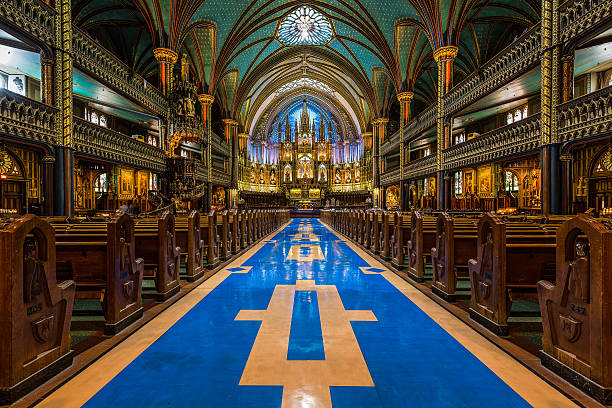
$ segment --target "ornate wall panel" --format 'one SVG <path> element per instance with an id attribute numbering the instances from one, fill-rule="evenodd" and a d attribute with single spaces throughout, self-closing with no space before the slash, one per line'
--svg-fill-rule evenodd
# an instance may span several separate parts
<path id="1" fill-rule="evenodd" d="M 12 137 L 19 137 L 40 143 L 51 144 L 55 144 L 57 132 L 56 125 L 57 109 L 11 92 L 4 89 L 0 89 L 0 132 Z"/>
<path id="2" fill-rule="evenodd" d="M 74 117 L 74 143 L 75 151 L 88 156 L 92 156 L 124 164 L 156 171 L 164 171 L 166 167 L 166 157 L 164 151 L 160 149 L 105 128 L 97 126 L 87 121 Z"/>
<path id="3" fill-rule="evenodd" d="M 104 81 L 117 90 L 160 116 L 165 117 L 167 113 L 168 105 L 167 101 L 160 91 L 151 85 L 147 86 L 143 78 L 131 70 L 111 53 L 93 40 L 82 31 L 74 26 L 73 31 L 73 42 L 74 64 L 95 77 Z"/>
<path id="4" fill-rule="evenodd" d="M 420 178 L 424 176 L 434 174 L 436 171 L 436 155 L 431 155 L 424 158 L 412 161 L 408 164 L 404 166 L 404 174 L 406 179 L 415 179 Z"/>
<path id="5" fill-rule="evenodd" d="M 41 0 L 4 0 L 0 2 L 0 16 L 15 27 L 18 27 L 36 37 L 40 42 L 50 46 L 55 44 L 55 10 L 47 6 Z"/>
<path id="6" fill-rule="evenodd" d="M 444 98 L 444 116 L 449 115 L 459 111 L 484 96 L 534 67 L 539 63 L 541 40 L 540 24 L 538 24 L 525 33 L 496 56 L 490 60 L 479 70 L 475 72 L 451 90 Z"/>
<path id="7" fill-rule="evenodd" d="M 437 116 L 437 105 L 432 105 L 421 113 L 404 128 L 404 141 L 407 142 L 417 139 L 424 131 L 432 127 L 436 124 Z"/>
<path id="8" fill-rule="evenodd" d="M 612 132 L 612 89 L 608 87 L 562 104 L 557 107 L 557 114 L 559 127 L 558 134 L 558 138 L 560 142 L 573 142 L 581 139 L 598 137 Z"/>
<path id="9" fill-rule="evenodd" d="M 612 0 L 573 0 L 561 6 L 560 15 L 560 41 L 566 42 L 583 35 L 587 33 L 595 27 L 607 22 L 612 18 Z"/>
<path id="10" fill-rule="evenodd" d="M 444 163 L 443 168 L 446 170 L 458 169 L 529 152 L 535 151 L 539 148 L 540 136 L 540 115 L 536 114 L 526 119 L 482 135 L 466 142 L 458 144 L 444 151 Z"/>

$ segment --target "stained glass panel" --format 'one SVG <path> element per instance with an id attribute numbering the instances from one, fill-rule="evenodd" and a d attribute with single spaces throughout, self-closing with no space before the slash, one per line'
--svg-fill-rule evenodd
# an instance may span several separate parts
<path id="1" fill-rule="evenodd" d="M 329 20 L 319 12 L 307 6 L 303 6 L 295 10 L 282 20 L 278 32 L 278 38 L 283 44 L 292 46 L 301 45 L 323 45 L 329 42 L 332 37 L 332 29 Z"/>

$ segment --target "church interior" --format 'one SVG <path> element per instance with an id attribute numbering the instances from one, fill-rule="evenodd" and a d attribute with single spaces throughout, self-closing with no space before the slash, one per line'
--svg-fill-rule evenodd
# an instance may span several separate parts
<path id="1" fill-rule="evenodd" d="M 0 17 L 0 407 L 277 407 L 281 408 L 378 407 L 612 407 L 612 0 L 1 0 Z"/>

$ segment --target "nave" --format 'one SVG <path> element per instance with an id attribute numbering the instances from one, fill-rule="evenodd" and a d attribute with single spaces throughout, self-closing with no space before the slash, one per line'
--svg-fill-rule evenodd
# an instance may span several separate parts
<path id="1" fill-rule="evenodd" d="M 572 407 L 576 405 L 522 365 L 349 241 L 343 238 L 317 219 L 292 219 L 285 227 L 267 237 L 43 400 L 38 407 L 112 407 L 162 406 L 185 407 L 486 407 L 498 407 Z"/>

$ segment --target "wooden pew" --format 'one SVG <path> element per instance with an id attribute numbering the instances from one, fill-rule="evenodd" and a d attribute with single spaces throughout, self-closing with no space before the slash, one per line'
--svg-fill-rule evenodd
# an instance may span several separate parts
<path id="1" fill-rule="evenodd" d="M 394 219 L 393 223 L 394 225 L 393 236 L 391 237 L 392 263 L 393 267 L 398 270 L 403 270 L 406 266 L 406 250 L 411 228 L 411 220 L 409 216 L 396 211 L 393 215 Z"/>
<path id="2" fill-rule="evenodd" d="M 206 254 L 207 266 L 209 270 L 216 268 L 220 264 L 219 255 L 219 237 L 217 233 L 216 211 L 214 210 L 205 216 L 205 223 L 202 219 L 201 227 L 203 236 L 205 237 L 207 244 Z"/>
<path id="3" fill-rule="evenodd" d="M 58 270 L 57 274 L 59 279 L 75 281 L 78 298 L 92 298 L 101 300 L 105 319 L 104 334 L 112 336 L 143 316 L 142 297 L 142 286 L 144 267 L 144 260 L 135 256 L 134 220 L 126 213 L 119 213 L 104 224 L 99 224 L 94 228 L 81 229 L 77 227 L 56 235 L 56 261 L 58 266 L 62 266 L 62 273 Z"/>
<path id="4" fill-rule="evenodd" d="M 228 214 L 226 209 L 221 211 L 217 211 L 215 219 L 217 228 L 217 231 L 219 235 L 219 242 L 220 246 L 219 251 L 219 257 L 221 261 L 226 261 L 231 257 L 229 247 L 229 237 L 228 218 Z"/>
<path id="5" fill-rule="evenodd" d="M 514 296 L 536 291 L 537 282 L 546 277 L 547 272 L 555 263 L 555 236 L 540 229 L 536 226 L 515 235 L 506 235 L 506 226 L 500 218 L 492 214 L 484 214 L 480 219 L 478 225 L 477 260 L 470 259 L 468 264 L 471 286 L 471 298 L 470 317 L 496 334 L 503 336 L 508 335 L 508 325 L 507 321 L 512 301 L 510 293 Z"/>
<path id="6" fill-rule="evenodd" d="M 447 213 L 440 213 L 437 219 L 434 246 L 431 251 L 433 277 L 432 282 L 432 292 L 450 302 L 454 302 L 456 298 L 457 281 L 459 276 L 468 277 L 467 269 L 469 259 L 477 257 L 477 226 L 474 220 L 454 218 Z"/>
<path id="7" fill-rule="evenodd" d="M 391 239 L 393 235 L 394 225 L 394 218 L 393 214 L 383 210 L 383 223 L 381 251 L 380 255 L 383 260 L 390 261 L 392 257 L 392 244 Z"/>
<path id="8" fill-rule="evenodd" d="M 176 243 L 182 250 L 186 257 L 187 263 L 185 273 L 185 280 L 192 282 L 200 278 L 204 275 L 206 268 L 206 258 L 207 246 L 204 240 L 201 228 L 202 223 L 200 213 L 193 209 L 187 218 L 176 218 Z"/>
<path id="9" fill-rule="evenodd" d="M 228 213 L 228 218 L 230 241 L 230 250 L 232 255 L 238 254 L 240 247 L 240 240 L 239 215 L 237 209 L 231 209 Z"/>
<path id="10" fill-rule="evenodd" d="M 582 214 L 563 223 L 556 233 L 556 273 L 555 284 L 543 280 L 538 283 L 538 295 L 543 327 L 541 359 L 544 366 L 569 381 L 604 405 L 612 405 L 612 228 L 586 215 Z"/>
<path id="11" fill-rule="evenodd" d="M 175 222 L 174 215 L 169 211 L 165 211 L 157 220 L 157 225 L 139 221 L 135 228 L 136 254 L 144 259 L 145 267 L 145 275 L 153 278 L 155 282 L 155 289 L 151 291 L 143 291 L 143 297 L 152 297 L 159 301 L 164 301 L 179 292 L 180 288 L 179 272 L 180 266 L 180 248 L 176 244 Z"/>
<path id="12" fill-rule="evenodd" d="M 248 223 L 248 212 L 246 211 L 240 211 L 239 215 L 240 225 L 240 248 L 245 250 L 248 246 L 248 238 L 249 234 Z"/>
<path id="13" fill-rule="evenodd" d="M 373 212 L 372 233 L 372 240 L 370 249 L 376 255 L 380 254 L 382 245 L 383 237 L 382 238 L 383 230 L 383 217 L 384 211 L 378 209 Z"/>
<path id="14" fill-rule="evenodd" d="M 72 364 L 73 356 L 71 349 L 70 324 L 75 294 L 75 285 L 73 281 L 56 282 L 55 235 L 53 228 L 44 220 L 30 214 L 3 225 L 0 231 L 0 263 L 2 272 L 0 278 L 0 404 L 10 404 Z"/>
<path id="15" fill-rule="evenodd" d="M 424 217 L 421 212 L 416 211 L 411 214 L 411 227 L 410 238 L 407 244 L 408 265 L 406 272 L 408 276 L 417 282 L 421 283 L 425 281 L 425 269 L 427 262 L 427 258 L 431 257 L 431 249 L 434 245 L 435 237 L 435 219 L 430 216 Z"/>

